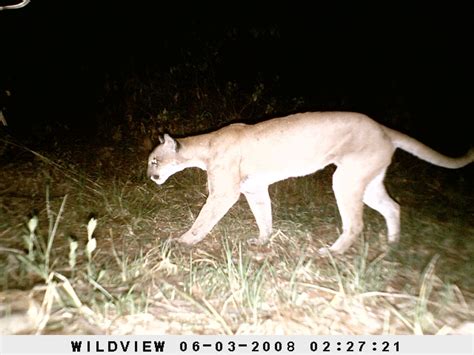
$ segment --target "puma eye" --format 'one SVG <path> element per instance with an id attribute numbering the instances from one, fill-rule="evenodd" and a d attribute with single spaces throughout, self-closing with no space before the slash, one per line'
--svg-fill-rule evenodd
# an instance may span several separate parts
<path id="1" fill-rule="evenodd" d="M 155 158 L 153 158 L 150 163 L 151 165 L 156 166 L 158 165 L 158 160 Z"/>

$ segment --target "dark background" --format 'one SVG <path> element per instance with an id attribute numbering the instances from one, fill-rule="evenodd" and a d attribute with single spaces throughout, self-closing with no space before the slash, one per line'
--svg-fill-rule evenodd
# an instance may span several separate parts
<path id="1" fill-rule="evenodd" d="M 212 130 L 224 122 L 227 112 L 218 102 L 212 107 L 198 95 L 191 94 L 197 87 L 204 92 L 221 93 L 231 82 L 236 86 L 235 97 L 249 95 L 263 83 L 265 103 L 271 103 L 273 110 L 241 110 L 240 121 L 255 121 L 299 111 L 338 110 L 364 112 L 382 123 L 407 133 L 448 154 L 459 154 L 474 144 L 471 127 L 473 94 L 472 15 L 471 2 L 407 2 L 401 5 L 387 2 L 322 5 L 292 2 L 251 5 L 235 2 L 206 3 L 202 2 L 180 2 L 167 5 L 160 1 L 63 1 L 33 0 L 24 9 L 0 12 L 0 104 L 10 126 L 2 129 L 15 137 L 46 142 L 61 136 L 84 141 L 107 137 L 114 126 L 123 125 L 131 117 L 135 123 L 164 125 L 163 130 L 171 129 L 155 118 L 165 108 L 174 107 L 186 121 L 189 133 L 201 130 L 203 124 L 195 125 L 192 116 L 207 117 L 206 125 Z M 207 104 L 210 115 L 202 114 Z"/>

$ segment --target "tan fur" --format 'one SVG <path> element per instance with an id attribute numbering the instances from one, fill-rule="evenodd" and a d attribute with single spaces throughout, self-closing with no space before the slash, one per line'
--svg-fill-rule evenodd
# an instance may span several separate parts
<path id="1" fill-rule="evenodd" d="M 192 227 L 178 239 L 181 243 L 194 244 L 201 241 L 239 198 L 240 194 L 244 194 L 254 215 L 260 232 L 258 237 L 249 241 L 258 244 L 266 243 L 272 232 L 272 222 L 271 203 L 268 191 L 269 184 L 292 177 L 308 175 L 330 164 L 335 164 L 337 168 L 333 176 L 333 187 L 343 225 L 343 232 L 330 248 L 321 248 L 320 253 L 342 253 L 347 250 L 363 229 L 363 203 L 380 212 L 386 220 L 389 242 L 398 242 L 400 229 L 399 205 L 389 197 L 383 184 L 385 173 L 396 148 L 401 148 L 433 164 L 449 168 L 458 168 L 468 164 L 474 160 L 474 150 L 460 158 L 450 158 L 438 153 L 412 138 L 377 123 L 363 114 L 347 112 L 318 112 L 297 114 L 270 120 L 253 125 L 233 124 L 211 133 L 174 140 L 167 134 L 149 156 L 147 175 L 158 184 L 164 183 L 169 176 L 188 167 L 197 167 L 207 171 L 208 177 L 209 196 Z"/>

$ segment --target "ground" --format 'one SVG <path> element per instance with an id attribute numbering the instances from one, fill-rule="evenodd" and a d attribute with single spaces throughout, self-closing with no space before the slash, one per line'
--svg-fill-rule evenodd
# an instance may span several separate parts
<path id="1" fill-rule="evenodd" d="M 420 334 L 472 333 L 474 318 L 474 199 L 471 167 L 450 171 L 432 166 L 398 151 L 386 179 L 387 190 L 402 205 L 402 230 L 400 244 L 392 248 L 387 245 L 383 218 L 366 207 L 364 236 L 343 256 L 325 258 L 318 255 L 317 249 L 336 240 L 341 225 L 331 187 L 332 166 L 307 177 L 286 180 L 271 186 L 275 232 L 267 246 L 248 246 L 246 240 L 258 232 L 252 215 L 243 197 L 229 212 L 204 241 L 189 249 L 172 241 L 190 227 L 207 195 L 205 173 L 194 168 L 174 175 L 164 186 L 159 187 L 145 177 L 147 151 L 140 146 L 72 146 L 53 151 L 30 150 L 24 145 L 15 146 L 4 141 L 0 174 L 0 333 L 19 334 Z M 88 241 L 88 223 L 89 237 L 96 240 L 95 250 Z"/>

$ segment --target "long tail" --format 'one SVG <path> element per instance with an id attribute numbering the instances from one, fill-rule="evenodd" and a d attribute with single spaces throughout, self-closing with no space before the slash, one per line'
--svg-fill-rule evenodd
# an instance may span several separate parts
<path id="1" fill-rule="evenodd" d="M 435 165 L 447 168 L 454 169 L 463 167 L 474 161 L 474 148 L 471 148 L 468 153 L 461 157 L 457 158 L 452 158 L 444 155 L 432 149 L 413 138 L 410 137 L 402 133 L 383 126 L 383 129 L 390 138 L 395 146 L 410 153 L 419 158 Z"/>

